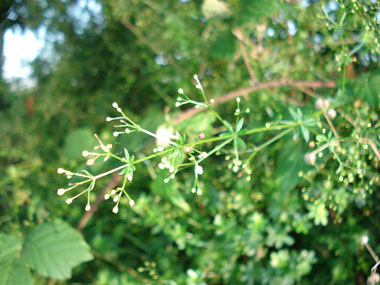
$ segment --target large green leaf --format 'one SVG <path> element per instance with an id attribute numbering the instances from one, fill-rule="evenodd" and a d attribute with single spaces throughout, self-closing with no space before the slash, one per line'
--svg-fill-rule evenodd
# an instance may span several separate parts
<path id="1" fill-rule="evenodd" d="M 26 285 L 33 284 L 33 283 L 29 269 L 24 265 L 19 263 L 18 260 L 19 254 L 21 250 L 22 245 L 20 240 L 12 236 L 0 233 L 0 285 L 17 285 L 21 284 Z"/>
<path id="2" fill-rule="evenodd" d="M 238 3 L 237 8 L 234 14 L 238 15 L 236 19 L 239 24 L 250 23 L 257 23 L 261 18 L 271 16 L 274 12 L 287 7 L 279 0 L 264 1 L 262 0 L 241 0 L 236 2 Z"/>
<path id="3" fill-rule="evenodd" d="M 63 150 L 64 154 L 67 158 L 72 160 L 77 159 L 82 155 L 82 150 L 92 150 L 95 145 L 96 147 L 97 143 L 90 129 L 86 128 L 79 128 L 81 129 L 76 129 L 68 134 L 65 139 Z"/>
<path id="4" fill-rule="evenodd" d="M 0 263 L 0 285 L 32 285 L 33 283 L 32 277 L 30 271 L 25 265 L 20 263 L 17 259 L 13 259 L 6 263 Z"/>
<path id="5" fill-rule="evenodd" d="M 76 266 L 83 262 L 91 260 L 93 258 L 86 243 L 77 231 L 65 223 L 46 223 L 36 227 L 33 231 L 28 234 L 25 240 L 21 255 L 21 260 L 42 275 L 45 276 L 63 280 L 71 277 L 71 270 Z"/>
<path id="6" fill-rule="evenodd" d="M 379 93 L 380 87 L 380 70 L 377 70 L 377 71 L 369 73 L 363 75 L 358 79 L 351 83 L 354 85 L 354 90 L 353 94 L 356 94 L 371 106 L 376 107 L 380 107 L 380 97 Z"/>

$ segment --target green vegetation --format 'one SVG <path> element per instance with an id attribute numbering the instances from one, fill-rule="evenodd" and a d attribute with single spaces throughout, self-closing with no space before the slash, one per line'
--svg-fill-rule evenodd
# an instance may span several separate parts
<path id="1" fill-rule="evenodd" d="M 368 0 L 354 1 L 165 0 L 58 1 L 5 1 L 6 17 L 1 14 L 1 30 L 19 25 L 26 28 L 46 27 L 49 41 L 43 53 L 32 63 L 35 86 L 27 89 L 17 88 L 17 84 L 1 79 L 0 92 L 0 170 L 0 284 L 364 284 L 377 281 L 376 253 L 380 253 L 379 209 L 380 113 L 380 3 Z"/>

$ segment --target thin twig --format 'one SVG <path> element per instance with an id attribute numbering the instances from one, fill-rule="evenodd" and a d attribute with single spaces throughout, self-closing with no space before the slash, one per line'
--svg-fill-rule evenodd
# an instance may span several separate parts
<path id="1" fill-rule="evenodd" d="M 118 174 L 112 175 L 112 179 L 108 185 L 102 189 L 102 190 L 92 205 L 91 210 L 87 212 L 85 212 L 81 219 L 79 221 L 77 226 L 77 230 L 80 231 L 84 228 L 89 220 L 92 216 L 97 210 L 99 205 L 104 198 L 104 195 L 118 185 L 121 180 L 123 176 Z"/>
<path id="2" fill-rule="evenodd" d="M 233 30 L 233 34 L 237 37 L 239 42 L 240 48 L 243 58 L 244 62 L 250 76 L 252 83 L 252 85 L 256 84 L 258 81 L 258 80 L 255 75 L 250 64 L 250 62 L 247 53 L 244 43 L 243 34 L 241 29 L 240 28 L 236 28 Z"/>

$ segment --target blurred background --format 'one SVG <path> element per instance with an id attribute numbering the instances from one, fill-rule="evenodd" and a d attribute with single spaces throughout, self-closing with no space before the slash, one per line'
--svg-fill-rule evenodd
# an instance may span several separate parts
<path id="1" fill-rule="evenodd" d="M 151 153 L 150 139 L 140 135 L 112 137 L 113 125 L 106 122 L 106 116 L 116 116 L 111 102 L 117 102 L 134 120 L 153 132 L 162 124 L 177 117 L 182 112 L 175 105 L 180 87 L 190 96 L 198 96 L 192 75 L 198 74 L 208 97 L 215 98 L 258 82 L 281 81 L 311 81 L 334 82 L 337 87 L 320 89 L 287 87 L 259 90 L 246 96 L 241 104 L 252 111 L 245 117 L 249 128 L 263 126 L 269 121 L 289 119 L 288 106 L 301 108 L 305 114 L 315 112 L 313 95 L 333 98 L 351 121 L 351 125 L 342 119 L 335 124 L 342 135 L 352 136 L 351 129 L 359 125 L 357 134 L 372 138 L 379 145 L 378 129 L 380 77 L 379 68 L 379 37 L 380 9 L 378 1 L 260 0 L 33 0 L 3 0 L 0 5 L 0 174 L 0 232 L 21 237 L 43 222 L 63 220 L 75 228 L 85 213 L 85 199 L 78 199 L 68 206 L 56 191 L 67 184 L 67 179 L 56 174 L 58 168 L 77 170 L 85 168 L 96 174 L 112 167 L 112 162 L 100 163 L 89 169 L 80 153 L 97 144 L 92 134 L 96 133 L 107 143 L 119 143 L 138 157 Z M 360 243 L 362 235 L 368 235 L 375 251 L 379 254 L 379 174 L 375 154 L 356 143 L 345 161 L 349 167 L 343 178 L 336 173 L 337 161 L 326 158 L 319 170 L 304 163 L 304 155 L 310 147 L 300 139 L 296 144 L 290 136 L 257 155 L 252 162 L 250 179 L 239 179 L 227 166 L 228 162 L 221 157 L 211 158 L 204 164 L 203 196 L 191 194 L 192 172 L 186 172 L 168 185 L 152 177 L 156 162 L 139 165 L 133 182 L 127 189 L 136 202 L 135 208 L 128 207 L 128 201 L 122 201 L 119 214 L 112 214 L 112 201 L 103 201 L 81 231 L 95 258 L 75 268 L 70 280 L 54 280 L 33 272 L 34 284 L 365 284 L 375 261 Z M 201 114 L 181 123 L 177 129 L 194 138 L 202 131 L 210 137 L 218 126 L 212 116 Z M 235 100 L 219 105 L 217 110 L 227 119 L 234 120 Z M 272 134 L 258 134 L 249 138 L 249 143 L 257 145 L 271 138 Z M 99 193 L 111 180 L 111 176 L 98 182 L 95 191 Z M 359 160 L 367 173 L 364 177 L 353 171 Z"/>

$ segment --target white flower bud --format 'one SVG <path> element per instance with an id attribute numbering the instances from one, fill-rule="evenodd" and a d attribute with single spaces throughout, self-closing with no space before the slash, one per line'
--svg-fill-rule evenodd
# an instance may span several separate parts
<path id="1" fill-rule="evenodd" d="M 118 214 L 118 206 L 115 206 L 112 210 L 112 212 L 116 214 L 117 212 Z"/>
<path id="2" fill-rule="evenodd" d="M 306 153 L 304 156 L 304 160 L 306 164 L 314 164 L 316 160 L 316 155 L 313 153 Z"/>
<path id="3" fill-rule="evenodd" d="M 204 174 L 203 173 L 203 167 L 199 165 L 196 165 L 195 169 L 197 174 L 200 175 Z"/>
<path id="4" fill-rule="evenodd" d="M 129 134 L 130 133 L 130 129 L 128 128 L 126 128 L 125 131 L 125 133 Z"/>
<path id="5" fill-rule="evenodd" d="M 61 196 L 65 193 L 65 189 L 61 188 L 57 190 L 57 195 Z"/>
<path id="6" fill-rule="evenodd" d="M 87 157 L 89 154 L 90 153 L 86 150 L 85 149 L 82 153 L 82 154 L 83 157 Z"/>
<path id="7" fill-rule="evenodd" d="M 237 97 L 236 100 L 237 104 L 238 103 L 241 101 L 240 97 Z"/>
<path id="8" fill-rule="evenodd" d="M 116 137 L 119 135 L 119 132 L 115 131 L 114 133 L 113 131 L 113 136 Z"/>
<path id="9" fill-rule="evenodd" d="M 118 200 L 119 196 L 115 196 L 113 199 L 113 201 L 115 204 Z"/>
<path id="10" fill-rule="evenodd" d="M 184 92 L 182 88 L 179 88 L 178 91 L 179 94 L 183 94 Z"/>
<path id="11" fill-rule="evenodd" d="M 196 188 L 193 187 L 191 190 L 192 193 L 195 193 L 196 192 Z"/>
<path id="12" fill-rule="evenodd" d="M 328 100 L 327 99 L 319 98 L 318 98 L 315 103 L 315 107 L 318 109 L 320 109 L 324 110 L 328 108 L 329 106 L 330 105 Z"/>
<path id="13" fill-rule="evenodd" d="M 107 200 L 111 197 L 110 196 L 109 194 L 105 194 L 104 197 L 105 200 Z"/>
<path id="14" fill-rule="evenodd" d="M 112 120 L 112 118 L 111 117 L 107 117 L 106 120 L 108 122 Z"/>
<path id="15" fill-rule="evenodd" d="M 112 105 L 112 107 L 117 108 L 118 108 L 118 104 L 115 102 L 113 102 Z"/>
<path id="16" fill-rule="evenodd" d="M 337 113 L 335 109 L 330 109 L 327 111 L 327 115 L 330 119 L 334 119 L 336 117 Z"/>
<path id="17" fill-rule="evenodd" d="M 65 172 L 66 171 L 62 168 L 58 168 L 57 171 L 58 174 L 61 174 Z"/>
<path id="18" fill-rule="evenodd" d="M 361 244 L 363 244 L 363 245 L 368 243 L 369 241 L 369 237 L 367 236 L 362 236 L 361 239 Z"/>
<path id="19" fill-rule="evenodd" d="M 211 105 L 212 103 L 213 105 L 215 101 L 212 97 L 210 100 Z"/>
<path id="20" fill-rule="evenodd" d="M 135 204 L 135 201 L 134 200 L 130 200 L 129 203 L 132 208 Z"/>
<path id="21" fill-rule="evenodd" d="M 70 198 L 66 200 L 67 205 L 68 204 L 71 204 L 73 200 L 74 199 Z"/>
<path id="22" fill-rule="evenodd" d="M 87 204 L 85 208 L 85 212 L 86 210 L 87 212 L 91 210 L 91 208 L 90 204 Z"/>

